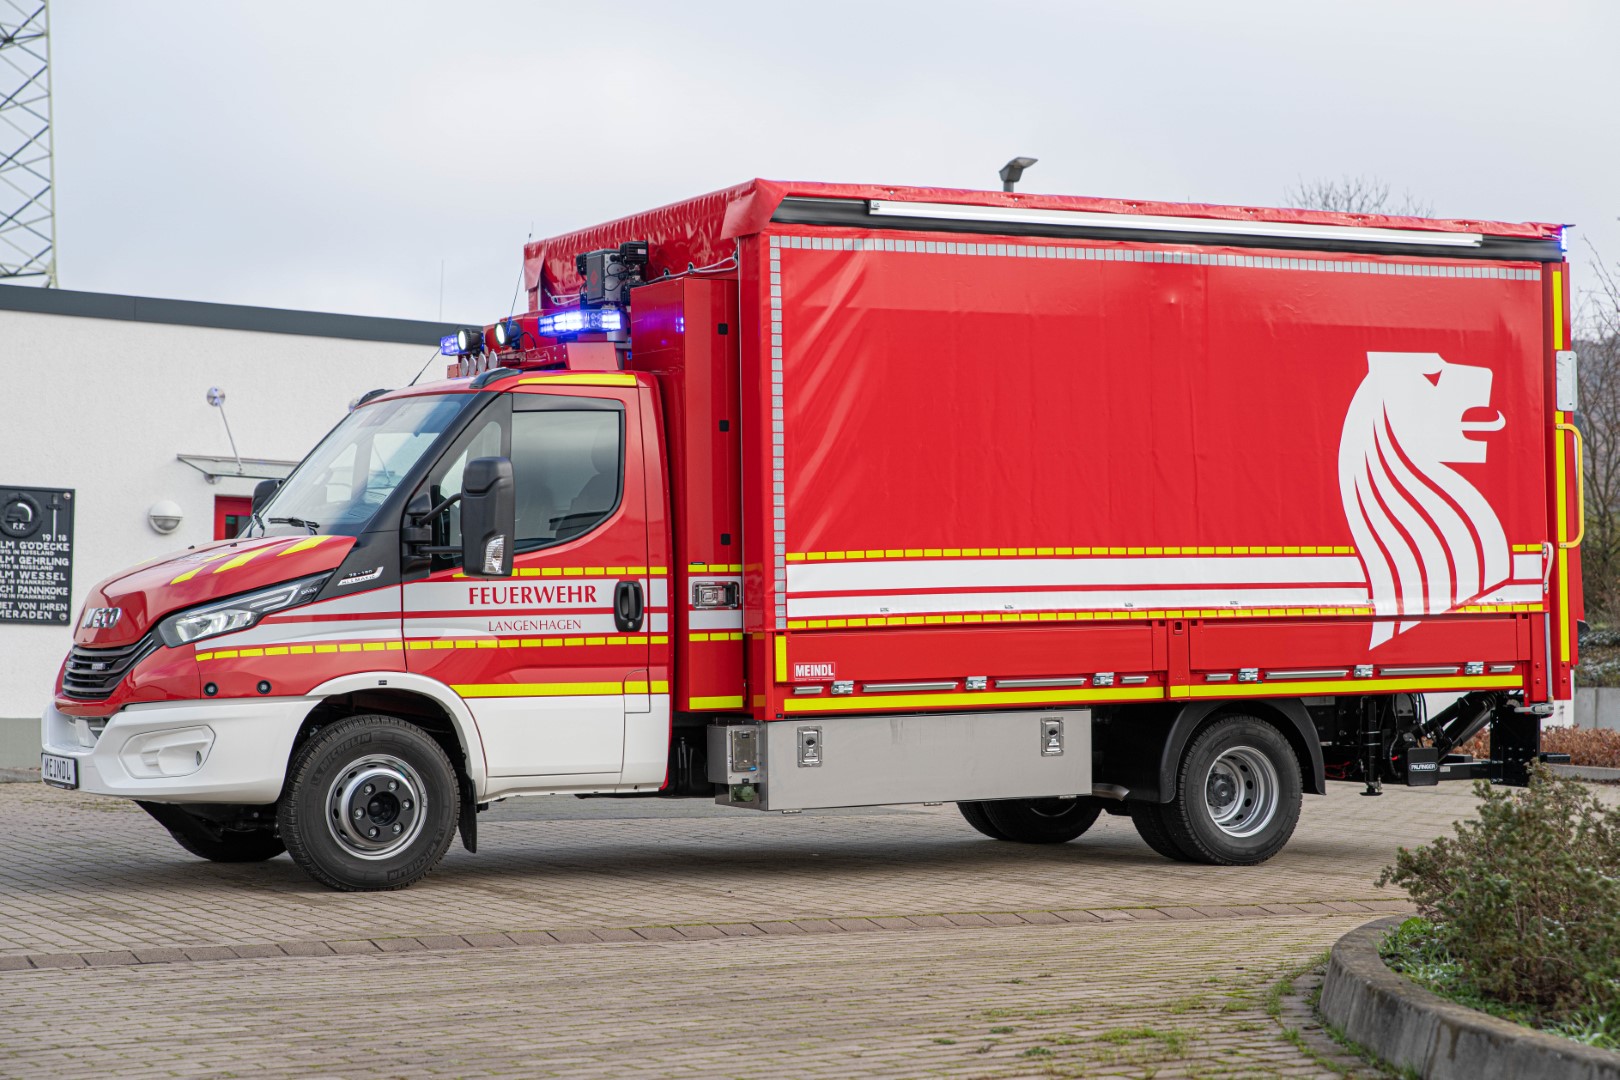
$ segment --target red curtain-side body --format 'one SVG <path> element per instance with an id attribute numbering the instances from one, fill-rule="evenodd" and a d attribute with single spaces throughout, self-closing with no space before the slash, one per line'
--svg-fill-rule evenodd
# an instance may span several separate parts
<path id="1" fill-rule="evenodd" d="M 722 629 L 676 604 L 676 709 L 744 711 L 762 720 L 812 714 L 1194 699 L 1523 688 L 1529 701 L 1568 697 L 1580 608 L 1576 452 L 1569 414 L 1554 410 L 1554 353 L 1567 348 L 1568 272 L 1562 261 L 1512 259 L 794 224 L 777 213 L 785 197 L 958 199 L 961 194 L 759 183 L 528 247 L 529 286 L 538 311 L 574 286 L 570 253 L 638 238 L 651 241 L 651 275 L 708 270 L 635 290 L 631 367 L 659 380 L 668 430 L 676 598 L 698 580 L 740 580 L 742 611 Z M 1103 211 L 1394 228 L 1410 220 L 973 193 L 979 203 Z M 1550 226 L 1421 221 L 1422 228 L 1546 240 Z"/>

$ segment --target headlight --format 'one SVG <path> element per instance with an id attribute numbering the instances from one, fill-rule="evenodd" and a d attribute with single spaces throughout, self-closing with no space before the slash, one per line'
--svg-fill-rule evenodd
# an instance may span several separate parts
<path id="1" fill-rule="evenodd" d="M 158 632 L 167 646 L 173 647 L 252 627 L 266 614 L 308 603 L 316 597 L 331 576 L 330 572 L 285 583 L 172 615 L 159 623 Z"/>

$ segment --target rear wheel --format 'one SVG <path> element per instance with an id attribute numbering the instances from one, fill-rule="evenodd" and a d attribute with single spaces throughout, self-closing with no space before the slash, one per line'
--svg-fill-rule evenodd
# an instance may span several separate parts
<path id="1" fill-rule="evenodd" d="M 1099 800 L 1089 797 L 1071 799 L 1047 798 L 992 801 L 983 805 L 990 822 L 1007 839 L 1015 842 L 1037 844 L 1063 843 L 1075 839 L 1087 831 L 1100 816 L 1102 808 Z"/>
<path id="2" fill-rule="evenodd" d="M 1178 770 L 1175 800 L 1158 808 L 1168 838 L 1193 861 L 1222 865 L 1253 865 L 1267 860 L 1283 848 L 1298 823 L 1303 782 L 1298 761 L 1287 739 L 1274 726 L 1250 716 L 1229 716 L 1204 727 L 1185 750 Z"/>
<path id="3" fill-rule="evenodd" d="M 295 862 L 313 878 L 333 888 L 350 891 L 400 889 L 422 879 L 439 863 L 455 836 L 459 812 L 457 775 L 444 751 L 428 733 L 398 718 L 382 715 L 348 717 L 325 728 L 295 754 L 278 816 L 281 833 Z"/>
<path id="4" fill-rule="evenodd" d="M 975 830 L 988 837 L 998 840 L 1006 840 L 1011 839 L 992 823 L 986 809 L 989 804 L 984 802 L 958 802 L 957 806 L 962 816 Z"/>
<path id="5" fill-rule="evenodd" d="M 1184 862 L 1193 860 L 1171 838 L 1163 819 L 1163 808 L 1158 802 L 1132 801 L 1127 804 L 1132 822 L 1141 838 L 1157 853 L 1171 860 Z"/>

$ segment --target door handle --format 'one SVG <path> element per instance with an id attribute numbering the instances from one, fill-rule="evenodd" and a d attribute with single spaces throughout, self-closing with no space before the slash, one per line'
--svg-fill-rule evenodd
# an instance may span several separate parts
<path id="1" fill-rule="evenodd" d="M 616 627 L 621 632 L 630 632 L 640 630 L 643 623 L 645 607 L 644 595 L 641 584 L 637 581 L 621 580 L 615 585 L 614 614 Z"/>
<path id="2" fill-rule="evenodd" d="M 1557 423 L 1553 426 L 1561 432 L 1566 430 L 1572 434 L 1574 449 L 1574 471 L 1577 494 L 1577 511 L 1578 530 L 1574 539 L 1558 542 L 1558 548 L 1567 550 L 1580 547 L 1586 530 L 1584 506 L 1584 473 L 1583 444 L 1580 430 L 1572 423 Z M 1566 483 L 1563 477 L 1558 477 L 1560 483 Z M 1567 530 L 1567 523 L 1560 524 Z"/>

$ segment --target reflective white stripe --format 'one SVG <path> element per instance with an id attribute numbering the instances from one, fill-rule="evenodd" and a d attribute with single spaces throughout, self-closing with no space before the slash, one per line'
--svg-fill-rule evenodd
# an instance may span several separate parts
<path id="1" fill-rule="evenodd" d="M 316 615 L 341 614 L 363 614 L 374 613 L 380 615 L 397 614 L 399 607 L 399 593 L 397 584 L 387 587 L 373 589 L 351 595 L 345 595 L 311 604 L 297 609 L 301 614 Z"/>
<path id="2" fill-rule="evenodd" d="M 408 616 L 404 621 L 404 636 L 412 638 L 504 636 L 518 634 L 558 634 L 613 635 L 619 633 L 612 614 L 570 612 L 533 614 L 492 611 L 480 616 Z M 649 612 L 639 633 L 667 633 L 668 615 Z"/>
<path id="3" fill-rule="evenodd" d="M 1542 556 L 1538 554 L 1519 554 L 1512 557 L 1512 574 L 1514 579 L 1540 581 L 1542 574 Z"/>
<path id="4" fill-rule="evenodd" d="M 199 651 L 266 645 L 308 643 L 326 641 L 398 639 L 400 635 L 400 620 L 396 617 L 385 619 L 348 620 L 264 623 L 250 629 L 198 642 Z"/>
<path id="5" fill-rule="evenodd" d="M 1370 606 L 1369 593 L 1364 585 L 1357 588 L 1120 590 L 1020 592 L 989 592 L 789 598 L 788 611 L 792 618 L 989 611 L 1017 611 L 1221 608 Z"/>
<path id="6" fill-rule="evenodd" d="M 1469 603 L 1539 603 L 1543 598 L 1539 579 L 1535 585 L 1505 585 Z"/>
<path id="7" fill-rule="evenodd" d="M 524 633 L 541 634 L 617 634 L 617 628 L 612 615 L 589 613 L 531 614 L 492 612 L 485 616 L 458 617 L 452 616 L 409 617 L 404 622 L 405 636 L 413 638 L 499 636 Z"/>
<path id="8" fill-rule="evenodd" d="M 727 630 L 740 630 L 743 624 L 741 610 L 726 610 L 692 611 L 688 615 L 690 629 L 696 631 Z"/>
<path id="9" fill-rule="evenodd" d="M 1366 577 L 1358 559 L 1352 556 L 1302 556 L 1154 557 L 1121 558 L 961 559 L 895 560 L 793 564 L 788 567 L 788 591 L 797 593 L 831 591 L 868 592 L 898 588 L 997 587 L 1009 588 L 1072 585 L 1172 585 L 1365 583 Z"/>
<path id="10" fill-rule="evenodd" d="M 493 581 L 419 582 L 405 586 L 404 606 L 406 612 L 439 611 L 462 611 L 495 614 L 504 609 L 542 608 L 559 611 L 612 610 L 614 582 L 610 580 L 558 579 L 532 579 L 524 578 Z"/>
<path id="11" fill-rule="evenodd" d="M 1481 233 L 1259 221 L 1240 219 L 1145 215 L 1052 209 L 880 200 L 868 200 L 872 215 L 1025 224 L 1045 224 L 1256 237 L 1281 237 L 1331 241 L 1352 241 L 1398 245 L 1478 247 L 1484 242 Z"/>
<path id="12" fill-rule="evenodd" d="M 669 585 L 667 579 L 661 577 L 650 579 L 640 579 L 648 597 L 646 603 L 648 607 L 667 607 L 669 602 Z"/>

